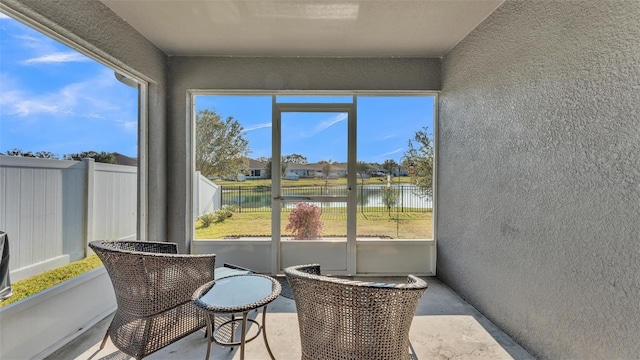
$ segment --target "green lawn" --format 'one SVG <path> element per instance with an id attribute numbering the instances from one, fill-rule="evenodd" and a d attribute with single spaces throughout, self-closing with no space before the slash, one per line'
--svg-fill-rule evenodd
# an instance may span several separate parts
<path id="1" fill-rule="evenodd" d="M 102 262 L 95 254 L 86 258 L 52 270 L 16 282 L 11 284 L 13 295 L 0 303 L 0 307 L 8 305 L 63 282 L 102 265 Z"/>
<path id="2" fill-rule="evenodd" d="M 357 235 L 364 237 L 384 236 L 389 238 L 418 239 L 432 239 L 432 212 L 403 212 L 397 213 L 392 210 L 390 216 L 387 212 L 367 213 L 363 214 L 358 211 L 357 220 Z M 271 212 L 248 212 L 246 213 L 234 213 L 232 217 L 228 218 L 223 221 L 211 224 L 208 228 L 203 228 L 200 223 L 196 221 L 196 239 L 222 239 L 237 236 L 250 236 L 255 237 L 259 236 L 270 237 L 271 231 Z M 346 215 L 344 211 L 335 211 L 322 213 L 321 219 L 324 224 L 323 236 L 330 237 L 336 236 L 341 237 L 346 237 Z M 285 231 L 288 213 L 282 212 L 281 231 L 284 236 L 291 236 L 290 232 Z"/>

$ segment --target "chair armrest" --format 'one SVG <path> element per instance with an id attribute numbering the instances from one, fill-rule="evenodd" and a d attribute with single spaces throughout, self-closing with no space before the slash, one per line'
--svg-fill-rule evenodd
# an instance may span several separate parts
<path id="1" fill-rule="evenodd" d="M 293 271 L 298 271 L 309 274 L 313 275 L 317 275 L 320 276 L 321 274 L 320 265 L 318 264 L 310 264 L 306 265 L 291 266 L 289 269 Z M 285 274 L 287 271 L 287 269 L 285 269 Z"/>

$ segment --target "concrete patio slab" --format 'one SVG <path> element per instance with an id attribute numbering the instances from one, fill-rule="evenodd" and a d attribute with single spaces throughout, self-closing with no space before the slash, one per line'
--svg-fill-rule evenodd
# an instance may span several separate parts
<path id="1" fill-rule="evenodd" d="M 413 321 L 410 333 L 412 358 L 420 360 L 433 359 L 535 359 L 475 309 L 464 301 L 445 285 L 435 278 L 426 278 L 429 286 L 419 306 Z M 298 360 L 301 353 L 297 319 L 294 300 L 279 296 L 268 308 L 266 329 L 269 343 L 275 357 L 282 360 Z M 110 341 L 103 350 L 99 350 L 99 345 L 111 320 L 110 316 L 47 358 L 49 359 L 112 360 L 123 360 L 131 358 L 118 351 Z M 206 352 L 207 342 L 203 331 L 199 331 L 151 355 L 146 359 L 204 359 Z M 270 359 L 261 336 L 246 345 L 245 359 L 250 360 Z M 213 344 L 210 360 L 225 360 L 240 359 L 239 349 L 224 348 Z M 367 281 L 404 282 L 403 278 L 363 278 Z M 261 316 L 261 313 L 252 312 L 251 317 Z"/>

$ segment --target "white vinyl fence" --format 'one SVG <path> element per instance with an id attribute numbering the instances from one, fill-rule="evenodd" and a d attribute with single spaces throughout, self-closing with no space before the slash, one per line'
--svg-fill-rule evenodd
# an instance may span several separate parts
<path id="1" fill-rule="evenodd" d="M 221 208 L 221 187 L 215 184 L 199 173 L 201 172 L 196 172 L 194 178 L 194 214 L 196 218 L 206 213 L 211 213 Z"/>
<path id="2" fill-rule="evenodd" d="M 0 229 L 8 234 L 10 247 L 10 275 L 13 282 L 86 257 L 88 242 L 100 239 L 135 239 L 137 228 L 137 167 L 96 163 L 91 159 L 72 161 L 0 156 Z"/>

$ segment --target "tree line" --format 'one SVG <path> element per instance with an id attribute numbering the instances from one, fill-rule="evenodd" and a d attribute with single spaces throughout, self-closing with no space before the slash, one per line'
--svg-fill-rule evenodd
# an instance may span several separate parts
<path id="1" fill-rule="evenodd" d="M 37 151 L 39 152 L 24 151 L 21 149 L 14 148 L 14 149 L 6 151 L 6 155 L 11 156 L 35 158 L 50 159 L 56 159 L 81 161 L 84 158 L 93 158 L 96 162 L 112 164 L 117 164 L 118 162 L 114 153 L 108 153 L 103 151 L 99 152 L 93 151 L 85 151 L 77 153 L 66 154 L 61 157 L 49 151 Z"/>

